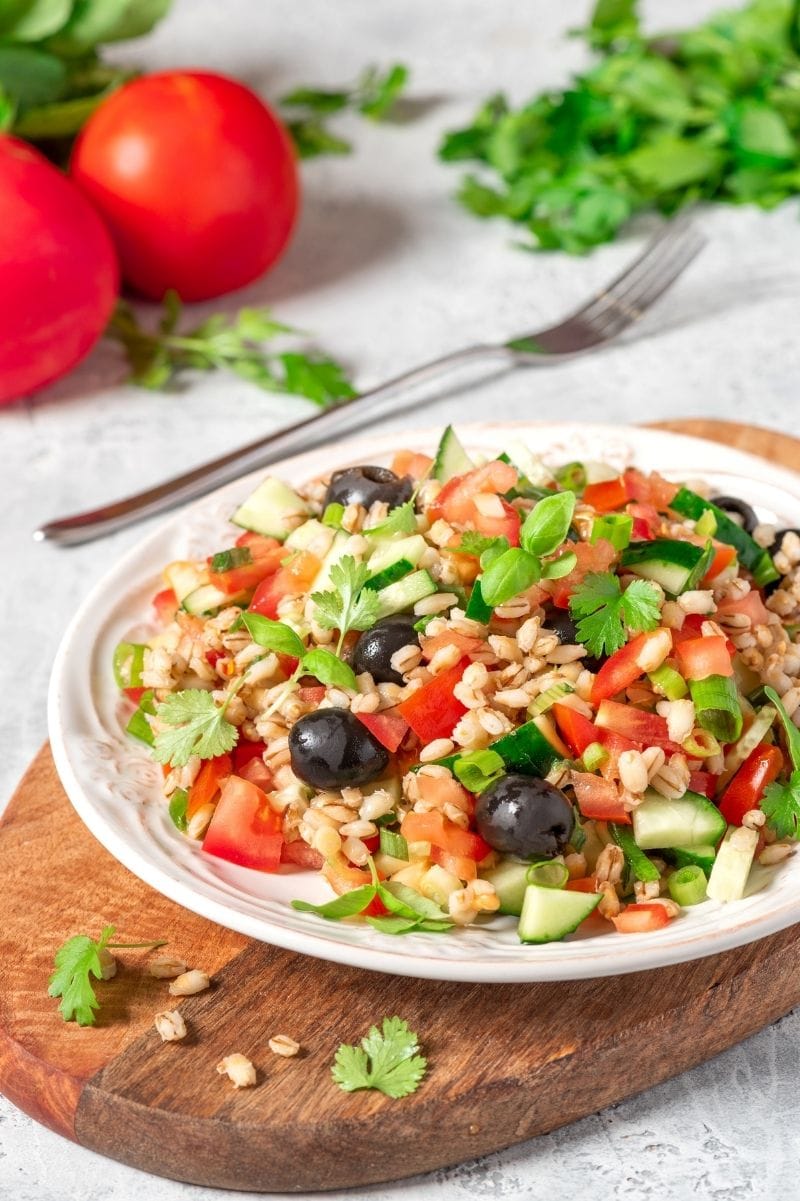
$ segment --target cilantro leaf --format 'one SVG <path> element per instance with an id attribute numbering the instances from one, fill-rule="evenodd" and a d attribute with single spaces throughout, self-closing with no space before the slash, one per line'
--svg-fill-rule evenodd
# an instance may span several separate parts
<path id="1" fill-rule="evenodd" d="M 152 755 L 158 762 L 170 764 L 175 767 L 185 765 L 195 754 L 203 759 L 211 759 L 230 751 L 238 740 L 238 729 L 225 718 L 226 704 L 217 705 L 210 693 L 201 689 L 190 689 L 171 694 L 156 708 L 156 717 L 167 726 L 156 734 Z"/>
<path id="2" fill-rule="evenodd" d="M 364 588 L 369 572 L 365 564 L 356 562 L 355 557 L 347 555 L 331 568 L 330 577 L 333 589 L 311 594 L 311 599 L 316 607 L 318 623 L 325 629 L 339 629 L 338 653 L 341 647 L 344 637 L 349 630 L 363 630 L 371 627 L 377 619 L 380 603 L 376 592 Z"/>
<path id="3" fill-rule="evenodd" d="M 577 626 L 578 637 L 591 656 L 612 655 L 623 646 L 626 640 L 625 627 L 638 632 L 654 629 L 660 621 L 660 607 L 659 594 L 650 581 L 634 580 L 623 593 L 618 578 L 611 572 L 589 573 L 570 597 L 570 610 Z"/>
<path id="4" fill-rule="evenodd" d="M 415 503 L 413 499 L 393 508 L 384 521 L 379 524 L 363 530 L 364 535 L 383 537 L 395 534 L 416 534 L 417 526 Z"/>
<path id="5" fill-rule="evenodd" d="M 362 1089 L 376 1089 L 393 1098 L 400 1098 L 416 1091 L 427 1069 L 427 1060 L 419 1052 L 418 1036 L 397 1016 L 383 1019 L 381 1031 L 373 1025 L 359 1046 L 343 1044 L 337 1050 L 332 1071 L 333 1080 L 342 1090 L 350 1092 Z"/>
<path id="6" fill-rule="evenodd" d="M 496 537 L 489 537 L 472 530 L 465 530 L 458 545 L 449 549 L 459 553 L 468 554 L 480 559 L 486 551 L 497 549 L 503 551 L 508 549 L 510 544 L 504 536 Z"/>
<path id="7" fill-rule="evenodd" d="M 769 824 L 778 839 L 797 839 L 800 834 L 800 770 L 795 770 L 787 783 L 775 782 L 769 784 L 765 790 L 760 807 L 766 816 Z"/>
<path id="8" fill-rule="evenodd" d="M 94 1025 L 96 1020 L 95 1012 L 100 1006 L 90 978 L 102 979 L 100 955 L 113 935 L 115 928 L 107 925 L 96 942 L 85 935 L 77 935 L 67 940 L 55 953 L 55 970 L 49 981 L 48 994 L 52 997 L 61 997 L 59 1009 L 65 1021 L 75 1020 L 81 1026 Z"/>

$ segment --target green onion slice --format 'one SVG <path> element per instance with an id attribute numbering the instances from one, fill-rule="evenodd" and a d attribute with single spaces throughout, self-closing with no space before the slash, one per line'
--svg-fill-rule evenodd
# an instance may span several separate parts
<path id="1" fill-rule="evenodd" d="M 169 802 L 169 815 L 173 823 L 180 832 L 185 833 L 187 829 L 187 810 L 189 795 L 187 791 L 183 789 L 176 789 L 172 795 Z"/>
<path id="2" fill-rule="evenodd" d="M 668 878 L 668 888 L 673 901 L 682 906 L 689 906 L 694 905 L 706 899 L 707 891 L 707 882 L 705 874 L 699 865 L 688 865 L 672 872 Z"/>
<path id="3" fill-rule="evenodd" d="M 409 853 L 407 840 L 402 834 L 383 827 L 379 828 L 379 837 L 380 841 L 379 848 L 381 852 L 394 858 L 409 861 Z"/>
<path id="4" fill-rule="evenodd" d="M 661 693 L 669 700 L 676 700 L 684 698 L 687 694 L 688 687 L 683 677 L 673 668 L 666 664 L 663 664 L 653 672 L 648 673 L 648 678 L 656 691 Z"/>
<path id="5" fill-rule="evenodd" d="M 633 519 L 630 515 L 622 514 L 609 514 L 596 517 L 593 522 L 590 538 L 591 543 L 595 543 L 601 539 L 607 540 L 618 550 L 624 550 L 630 543 L 633 525 Z"/>
<path id="6" fill-rule="evenodd" d="M 694 702 L 698 721 L 701 727 L 706 730 L 722 743 L 730 743 L 736 741 L 741 734 L 743 721 L 742 711 L 734 677 L 713 675 L 701 680 L 690 682 L 691 697 Z"/>
<path id="7" fill-rule="evenodd" d="M 582 755 L 582 761 L 587 771 L 593 772 L 599 769 L 609 758 L 609 751 L 598 742 L 593 742 L 586 747 Z"/>
<path id="8" fill-rule="evenodd" d="M 116 684 L 121 689 L 141 687 L 145 651 L 149 648 L 145 645 L 128 642 L 121 642 L 115 649 L 113 656 L 113 673 Z"/>
<path id="9" fill-rule="evenodd" d="M 154 746 L 155 737 L 147 717 L 155 714 L 154 693 L 152 689 L 145 691 L 142 695 L 138 706 L 127 723 L 126 732 L 149 746 Z"/>
<path id="10" fill-rule="evenodd" d="M 548 888 L 562 889 L 569 879 L 569 872 L 565 864 L 558 860 L 547 860 L 532 863 L 526 872 L 526 879 L 528 883 Z"/>

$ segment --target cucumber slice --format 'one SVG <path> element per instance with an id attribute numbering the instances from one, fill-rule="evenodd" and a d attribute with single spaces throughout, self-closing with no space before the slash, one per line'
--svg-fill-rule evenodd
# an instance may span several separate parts
<path id="1" fill-rule="evenodd" d="M 307 551 L 313 554 L 320 560 L 324 559 L 331 547 L 336 533 L 335 529 L 313 518 L 300 525 L 289 534 L 285 541 L 285 545 L 289 550 Z"/>
<path id="2" fill-rule="evenodd" d="M 414 566 L 408 559 L 403 558 L 392 563 L 366 580 L 364 587 L 377 591 L 396 582 L 413 571 Z"/>
<path id="3" fill-rule="evenodd" d="M 174 561 L 165 567 L 162 574 L 167 585 L 175 594 L 180 605 L 186 597 L 202 585 L 208 583 L 208 575 L 205 568 L 200 568 L 196 563 L 185 561 Z"/>
<path id="4" fill-rule="evenodd" d="M 697 521 L 707 512 L 712 512 L 716 521 L 716 530 L 715 537 L 720 541 L 735 547 L 741 564 L 753 574 L 757 586 L 762 587 L 781 578 L 768 552 L 757 544 L 747 532 L 729 517 L 726 512 L 691 490 L 683 487 L 679 491 L 671 503 L 671 509 Z"/>
<path id="5" fill-rule="evenodd" d="M 558 751 L 547 739 L 537 724 L 537 719 L 527 723 L 491 744 L 490 749 L 498 753 L 510 771 L 528 775 L 545 776 L 556 761 L 562 758 Z"/>
<path id="6" fill-rule="evenodd" d="M 413 569 L 417 565 L 428 547 L 422 535 L 415 534 L 408 537 L 397 539 L 386 539 L 376 540 L 374 549 L 369 557 L 368 564 L 371 578 L 375 576 L 394 564 L 402 560 L 408 561 Z"/>
<path id="7" fill-rule="evenodd" d="M 554 480 L 553 472 L 536 456 L 529 449 L 521 440 L 511 439 L 507 445 L 506 459 L 512 464 L 531 485 L 538 488 L 547 488 L 553 484 Z"/>
<path id="8" fill-rule="evenodd" d="M 712 869 L 716 858 L 716 851 L 714 845 L 703 845 L 695 847 L 676 847 L 672 849 L 670 857 L 678 868 L 686 866 L 700 866 L 708 877 Z"/>
<path id="9" fill-rule="evenodd" d="M 510 859 L 504 859 L 497 866 L 482 874 L 484 878 L 492 883 L 500 901 L 499 913 L 520 916 L 527 886 L 527 872 L 530 865 Z"/>
<path id="10" fill-rule="evenodd" d="M 490 622 L 493 609 L 484 601 L 479 578 L 475 580 L 465 611 L 465 616 L 470 619 L 485 625 Z"/>
<path id="11" fill-rule="evenodd" d="M 591 914 L 600 901 L 601 894 L 566 891 L 529 884 L 525 891 L 518 931 L 520 941 L 526 943 L 541 944 L 560 940 L 577 929 L 581 922 Z"/>
<path id="12" fill-rule="evenodd" d="M 417 571 L 412 574 L 382 589 L 377 593 L 379 608 L 376 620 L 410 609 L 419 601 L 437 591 L 437 586 L 427 571 Z"/>
<path id="13" fill-rule="evenodd" d="M 233 524 L 260 534 L 283 541 L 295 528 L 297 514 L 306 515 L 310 511 L 305 501 L 292 489 L 275 477 L 266 477 L 236 511 L 231 518 Z"/>
<path id="14" fill-rule="evenodd" d="M 705 797 L 688 791 L 678 800 L 668 800 L 652 790 L 648 790 L 643 801 L 633 812 L 633 831 L 636 844 L 641 850 L 676 847 L 694 847 L 716 844 L 725 832 L 726 821 L 714 804 Z"/>
<path id="15" fill-rule="evenodd" d="M 328 552 L 323 559 L 321 566 L 309 590 L 310 593 L 326 590 L 331 587 L 330 571 L 344 557 L 351 537 L 344 531 L 340 530 L 336 532 Z"/>
<path id="16" fill-rule="evenodd" d="M 437 449 L 432 470 L 433 477 L 443 483 L 455 476 L 467 473 L 475 467 L 450 424 L 444 431 Z"/>
<path id="17" fill-rule="evenodd" d="M 721 902 L 740 900 L 744 896 L 758 841 L 757 831 L 748 828 L 731 826 L 728 830 L 718 850 L 715 862 L 708 879 L 707 896 Z"/>
<path id="18" fill-rule="evenodd" d="M 631 569 L 638 575 L 656 582 L 673 596 L 696 586 L 698 568 L 702 567 L 705 554 L 703 549 L 683 540 L 659 539 L 649 542 L 636 542 L 622 552 L 622 565 Z"/>
<path id="19" fill-rule="evenodd" d="M 208 616 L 216 614 L 222 608 L 243 602 L 248 594 L 244 592 L 232 596 L 210 584 L 205 584 L 197 588 L 184 598 L 181 605 L 182 609 L 191 614 L 201 616 Z"/>

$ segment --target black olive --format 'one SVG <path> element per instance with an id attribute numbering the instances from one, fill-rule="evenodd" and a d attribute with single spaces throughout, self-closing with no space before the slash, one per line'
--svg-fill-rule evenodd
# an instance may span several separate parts
<path id="1" fill-rule="evenodd" d="M 475 811 L 475 822 L 478 833 L 495 850 L 527 859 L 538 857 L 552 858 L 563 852 L 573 832 L 574 822 L 573 808 L 562 791 L 539 777 L 510 774 L 499 779 L 478 796 Z"/>
<path id="2" fill-rule="evenodd" d="M 759 523 L 759 519 L 751 506 L 739 498 L 726 496 L 716 496 L 709 499 L 713 504 L 727 513 L 737 514 L 742 520 L 741 525 L 750 535 Z"/>
<path id="3" fill-rule="evenodd" d="M 389 760 L 388 752 L 359 719 L 346 708 L 323 708 L 298 719 L 288 735 L 292 770 L 296 776 L 317 788 L 334 789 L 364 784 L 378 778 L 386 771 Z"/>
<path id="4" fill-rule="evenodd" d="M 779 529 L 776 533 L 773 542 L 769 548 L 768 553 L 772 556 L 776 555 L 781 549 L 783 538 L 787 533 L 793 533 L 800 537 L 800 529 L 796 528 L 787 528 Z"/>
<path id="5" fill-rule="evenodd" d="M 393 669 L 390 661 L 395 652 L 407 645 L 419 645 L 419 636 L 413 625 L 419 619 L 411 614 L 395 614 L 379 621 L 372 627 L 361 634 L 350 656 L 350 662 L 355 674 L 369 672 L 376 683 L 403 683 L 403 676 Z"/>
<path id="6" fill-rule="evenodd" d="M 400 505 L 410 499 L 413 489 L 413 481 L 407 476 L 401 479 L 391 470 L 379 466 L 361 465 L 335 471 L 331 477 L 325 497 L 325 505 L 336 503 L 346 506 L 350 504 L 361 504 L 368 510 L 374 502 L 381 501 L 387 503 L 390 509 Z"/>
<path id="7" fill-rule="evenodd" d="M 581 645 L 575 622 L 569 610 L 548 606 L 545 612 L 545 626 L 557 634 L 560 642 L 567 645 Z M 590 671 L 595 673 L 600 669 L 601 660 L 587 655 L 582 661 L 583 665 Z"/>

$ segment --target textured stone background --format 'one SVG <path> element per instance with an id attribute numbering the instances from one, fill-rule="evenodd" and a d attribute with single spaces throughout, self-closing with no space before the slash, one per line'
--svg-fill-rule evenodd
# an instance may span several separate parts
<path id="1" fill-rule="evenodd" d="M 178 64 L 223 69 L 247 78 L 269 98 L 300 82 L 338 84 L 353 77 L 365 63 L 402 59 L 413 67 L 413 94 L 423 114 L 405 127 L 344 121 L 358 148 L 351 158 L 315 161 L 304 168 L 305 206 L 299 234 L 278 270 L 234 301 L 269 303 L 282 319 L 310 330 L 367 385 L 446 350 L 549 321 L 618 269 L 640 244 L 647 222 L 625 244 L 602 249 L 585 261 L 515 252 L 508 227 L 471 219 L 450 200 L 459 173 L 436 162 L 433 153 L 442 131 L 470 115 L 477 101 L 502 83 L 519 100 L 542 86 L 557 85 L 584 59 L 581 45 L 563 35 L 584 20 L 589 3 L 497 0 L 336 0 L 176 0 L 174 11 L 154 35 L 123 53 L 153 68 Z M 113 349 L 103 348 L 73 376 L 38 398 L 0 412 L 0 476 L 4 509 L 0 523 L 0 595 L 8 632 L 0 662 L 4 706 L 0 722 L 0 798 L 5 799 L 45 734 L 45 689 L 55 647 L 76 604 L 139 531 L 66 552 L 31 544 L 29 532 L 41 520 L 126 493 L 238 444 L 306 412 L 303 402 L 264 395 L 240 381 L 209 376 L 178 397 L 144 393 L 120 384 L 121 368 Z M 423 413 L 393 418 L 394 426 L 476 418 L 570 417 L 617 422 L 695 415 L 750 420 L 800 433 L 796 386 L 800 356 L 796 317 L 800 282 L 800 224 L 795 203 L 771 215 L 731 209 L 702 214 L 712 244 L 633 342 L 558 370 L 508 376 L 465 394 L 441 397 Z M 797 1080 L 800 1021 L 793 1014 L 736 1049 L 642 1096 L 518 1149 L 427 1178 L 352 1194 L 370 1201 L 392 1198 L 557 1198 L 590 1193 L 593 1199 L 797 1197 Z M 0 1197 L 21 1201 L 117 1201 L 144 1189 L 152 1201 L 225 1196 L 140 1175 L 57 1139 L 0 1099 Z M 653 25 L 678 24 L 715 7 L 706 0 L 674 0 L 645 6 Z"/>

